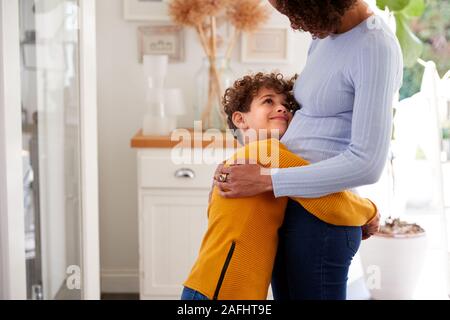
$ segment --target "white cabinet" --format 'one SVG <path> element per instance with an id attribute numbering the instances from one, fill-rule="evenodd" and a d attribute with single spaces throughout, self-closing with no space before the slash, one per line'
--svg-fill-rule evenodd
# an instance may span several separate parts
<path id="1" fill-rule="evenodd" d="M 202 237 L 207 225 L 207 204 L 208 190 L 193 191 L 178 189 L 167 190 L 142 191 L 140 195 L 140 205 L 141 209 L 140 222 L 140 293 L 142 299 L 179 299 L 181 292 L 181 285 L 186 278 L 197 256 Z"/>
<path id="2" fill-rule="evenodd" d="M 213 176 L 217 163 L 206 160 L 183 163 L 173 155 L 170 148 L 150 148 L 138 150 L 138 156 L 139 224 L 139 245 L 140 295 L 141 299 L 179 299 L 182 291 L 182 284 L 186 279 L 197 257 L 201 242 L 207 226 L 207 211 L 209 191 L 212 185 Z M 232 153 L 233 149 L 225 151 L 223 159 Z"/>

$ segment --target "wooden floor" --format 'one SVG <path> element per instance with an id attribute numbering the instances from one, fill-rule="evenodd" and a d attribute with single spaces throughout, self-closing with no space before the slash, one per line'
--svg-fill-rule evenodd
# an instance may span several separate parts
<path id="1" fill-rule="evenodd" d="M 101 300 L 139 300 L 139 295 L 138 293 L 134 294 L 130 293 L 102 293 L 101 296 Z"/>

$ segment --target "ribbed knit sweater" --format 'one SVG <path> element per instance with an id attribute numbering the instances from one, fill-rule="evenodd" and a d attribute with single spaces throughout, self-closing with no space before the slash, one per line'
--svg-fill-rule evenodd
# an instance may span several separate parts
<path id="1" fill-rule="evenodd" d="M 295 115 L 281 141 L 291 151 L 312 164 L 307 166 L 282 169 L 272 176 L 273 187 L 275 196 L 293 196 L 313 198 L 374 183 L 378 180 L 385 166 L 391 136 L 392 122 L 392 108 L 394 95 L 401 86 L 403 70 L 402 55 L 396 36 L 378 16 L 372 16 L 347 32 L 312 41 L 306 64 L 295 84 L 295 98 L 303 106 Z"/>
<path id="2" fill-rule="evenodd" d="M 228 300 L 266 300 L 278 243 L 278 230 L 282 223 L 288 199 L 287 197 L 275 198 L 271 192 L 264 193 L 253 197 L 230 199 L 221 198 L 216 187 L 214 189 L 208 209 L 208 228 L 202 242 L 198 258 L 188 278 L 185 282 L 185 286 L 198 291 L 211 299 Z M 325 222 L 336 225 L 355 226 L 361 226 L 369 222 L 376 214 L 377 208 L 370 200 L 362 198 L 348 191 L 344 191 L 319 198 L 293 198 L 312 214 Z M 284 168 L 308 165 L 308 162 L 291 152 L 275 138 L 251 143 L 238 150 L 234 156 L 228 160 L 226 165 L 233 163 L 238 159 L 251 159 L 267 168 Z M 267 159 L 275 160 L 269 163 Z"/>

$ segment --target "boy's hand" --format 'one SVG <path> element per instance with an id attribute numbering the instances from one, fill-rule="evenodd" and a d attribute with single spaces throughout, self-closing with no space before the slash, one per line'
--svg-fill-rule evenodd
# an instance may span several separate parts
<path id="1" fill-rule="evenodd" d="M 225 198 L 238 198 L 249 197 L 273 190 L 271 176 L 267 174 L 261 174 L 265 168 L 257 164 L 238 164 L 225 167 L 217 168 L 214 180 L 214 185 L 218 187 L 220 195 Z"/>
<path id="2" fill-rule="evenodd" d="M 377 211 L 375 218 L 374 218 L 367 224 L 363 226 L 362 227 L 362 240 L 366 240 L 379 231 L 380 225 L 380 213 Z"/>

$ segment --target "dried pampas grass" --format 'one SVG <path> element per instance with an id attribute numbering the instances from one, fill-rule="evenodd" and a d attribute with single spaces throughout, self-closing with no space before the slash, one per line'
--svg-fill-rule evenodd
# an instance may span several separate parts
<path id="1" fill-rule="evenodd" d="M 198 25 L 202 21 L 206 18 L 206 13 L 201 9 L 200 0 L 174 0 L 169 3 L 169 14 L 174 22 L 179 25 L 194 27 Z"/>
<path id="2" fill-rule="evenodd" d="M 266 7 L 261 4 L 260 0 L 172 0 L 169 4 L 169 14 L 174 22 L 179 25 L 193 27 L 197 30 L 206 53 L 209 56 L 214 55 L 214 46 L 217 42 L 214 38 L 216 35 L 217 21 L 222 18 L 223 13 L 227 21 L 229 21 L 236 31 L 229 42 L 235 42 L 236 33 L 247 32 L 253 32 L 262 26 L 269 19 L 269 13 Z"/>
<path id="3" fill-rule="evenodd" d="M 237 0 L 233 1 L 227 9 L 227 18 L 236 29 L 242 32 L 253 32 L 259 28 L 268 20 L 269 16 L 269 11 L 261 4 L 259 0 Z"/>
<path id="4" fill-rule="evenodd" d="M 270 18 L 270 14 L 266 7 L 261 4 L 259 0 L 235 0 L 228 6 L 226 15 L 231 24 L 234 26 L 234 33 L 230 40 L 226 55 L 227 59 L 230 58 L 236 42 L 241 32 L 253 32 L 260 28 Z"/>
<path id="5" fill-rule="evenodd" d="M 233 34 L 227 42 L 226 59 L 230 60 L 232 52 L 238 37 L 241 32 L 252 32 L 256 30 L 268 20 L 269 14 L 266 8 L 260 4 L 260 0 L 172 0 L 169 4 L 169 15 L 176 24 L 195 28 L 199 37 L 201 44 L 210 63 L 210 75 L 211 79 L 209 88 L 208 101 L 202 116 L 202 121 L 209 126 L 214 95 L 221 102 L 223 92 L 220 81 L 220 72 L 216 67 L 216 59 L 218 42 L 217 27 L 218 18 L 224 15 L 234 28 Z M 223 117 L 224 127 L 226 127 L 226 116 L 219 103 L 220 111 Z"/>
<path id="6" fill-rule="evenodd" d="M 199 0 L 202 4 L 202 9 L 207 15 L 214 16 L 218 16 L 222 10 L 228 6 L 230 2 L 230 0 Z"/>

